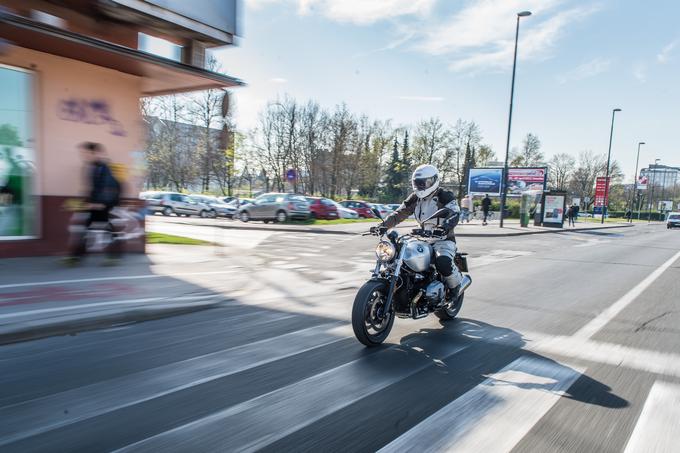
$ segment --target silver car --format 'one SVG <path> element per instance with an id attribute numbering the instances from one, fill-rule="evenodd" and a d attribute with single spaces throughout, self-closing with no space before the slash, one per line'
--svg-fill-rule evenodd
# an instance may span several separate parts
<path id="1" fill-rule="evenodd" d="M 146 195 L 145 199 L 147 210 L 152 214 L 159 212 L 166 216 L 173 214 L 179 216 L 184 215 L 188 217 L 192 215 L 203 217 L 210 217 L 212 212 L 210 207 L 202 203 L 200 203 L 183 194 L 170 192 L 157 192 Z"/>
<path id="2" fill-rule="evenodd" d="M 246 222 L 250 220 L 261 220 L 267 223 L 271 221 L 282 222 L 291 219 L 298 219 L 305 220 L 309 219 L 311 214 L 309 204 L 305 196 L 285 193 L 267 193 L 257 197 L 253 202 L 241 206 L 239 210 L 239 217 L 241 221 Z"/>
<path id="3" fill-rule="evenodd" d="M 211 209 L 210 213 L 212 217 L 219 217 L 234 218 L 237 210 L 235 206 L 224 202 L 220 199 L 216 197 L 204 195 L 191 195 L 190 198 L 198 202 L 207 205 Z"/>

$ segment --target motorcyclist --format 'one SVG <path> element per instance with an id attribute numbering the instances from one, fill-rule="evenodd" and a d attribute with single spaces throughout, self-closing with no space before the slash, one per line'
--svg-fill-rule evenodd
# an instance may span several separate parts
<path id="1" fill-rule="evenodd" d="M 438 229 L 445 231 L 446 239 L 437 240 L 432 244 L 435 255 L 435 266 L 449 289 L 449 299 L 455 299 L 458 294 L 458 289 L 469 276 L 463 276 L 455 264 L 454 259 L 457 249 L 453 230 L 459 221 L 460 209 L 452 192 L 440 188 L 439 174 L 436 167 L 428 164 L 418 166 L 412 176 L 413 193 L 408 196 L 397 210 L 384 219 L 381 224 L 370 229 L 374 232 L 382 232 L 394 227 L 412 215 L 421 223 L 441 208 L 448 208 L 450 214 L 445 218 L 438 218 L 427 221 L 423 226 L 424 230 L 432 231 Z"/>

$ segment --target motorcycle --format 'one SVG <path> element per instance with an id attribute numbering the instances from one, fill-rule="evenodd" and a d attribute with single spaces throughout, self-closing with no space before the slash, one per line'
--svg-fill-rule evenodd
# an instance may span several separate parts
<path id="1" fill-rule="evenodd" d="M 376 248 L 376 265 L 371 277 L 360 289 L 355 298 L 352 311 L 352 325 L 355 336 L 364 345 L 370 347 L 379 345 L 388 337 L 396 317 L 403 318 L 420 319 L 433 313 L 442 321 L 454 319 L 461 309 L 465 291 L 471 283 L 468 270 L 466 253 L 456 253 L 454 263 L 466 278 L 455 296 L 449 295 L 449 290 L 434 265 L 434 252 L 430 241 L 447 239 L 447 232 L 442 229 L 425 230 L 424 225 L 432 219 L 449 217 L 450 211 L 444 207 L 419 224 L 420 228 L 414 229 L 409 233 L 401 235 L 395 230 L 362 234 L 379 236 L 380 240 Z"/>

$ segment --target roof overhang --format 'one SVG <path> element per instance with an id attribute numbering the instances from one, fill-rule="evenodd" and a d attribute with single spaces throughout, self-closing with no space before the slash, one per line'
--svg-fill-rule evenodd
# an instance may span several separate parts
<path id="1" fill-rule="evenodd" d="M 72 59 L 142 77 L 142 93 L 146 96 L 152 96 L 217 88 L 225 88 L 245 85 L 239 79 L 192 66 L 94 38 L 85 36 L 33 21 L 24 17 L 9 13 L 0 10 L 0 37 L 7 40 L 10 44 Z"/>

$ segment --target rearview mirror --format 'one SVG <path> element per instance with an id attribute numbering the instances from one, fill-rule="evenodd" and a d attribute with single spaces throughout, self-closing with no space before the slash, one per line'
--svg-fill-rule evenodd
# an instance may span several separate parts
<path id="1" fill-rule="evenodd" d="M 377 208 L 372 207 L 371 209 L 375 216 L 380 219 L 383 220 L 384 220 L 381 214 Z"/>
<path id="2" fill-rule="evenodd" d="M 445 218 L 449 217 L 452 213 L 451 209 L 447 208 L 443 208 L 441 209 L 440 209 L 434 213 L 424 221 L 422 222 L 423 224 L 432 219 L 439 218 Z"/>

